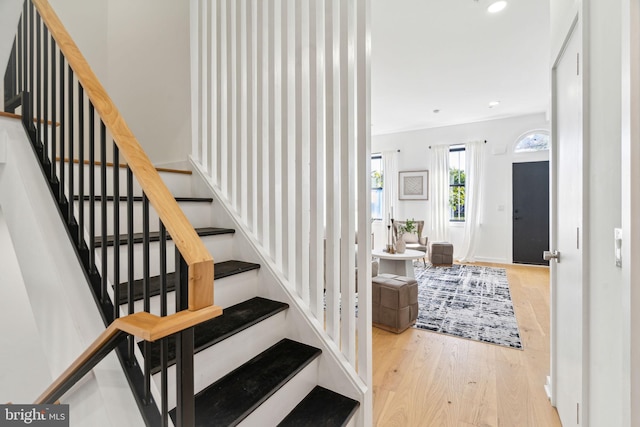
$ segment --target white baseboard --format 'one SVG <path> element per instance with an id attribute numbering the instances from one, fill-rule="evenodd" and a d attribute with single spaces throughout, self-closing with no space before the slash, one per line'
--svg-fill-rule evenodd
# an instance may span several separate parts
<path id="1" fill-rule="evenodd" d="M 500 264 L 511 264 L 513 263 L 505 258 L 481 257 L 476 257 L 476 261 L 479 262 L 495 263 Z"/>

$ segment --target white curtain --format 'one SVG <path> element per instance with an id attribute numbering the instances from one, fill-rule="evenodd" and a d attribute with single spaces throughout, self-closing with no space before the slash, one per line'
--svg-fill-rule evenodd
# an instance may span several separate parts
<path id="1" fill-rule="evenodd" d="M 475 253 L 478 236 L 480 231 L 481 221 L 482 192 L 483 168 L 484 158 L 483 160 L 484 142 L 480 141 L 476 141 L 465 144 L 465 149 L 466 163 L 465 170 L 466 174 L 465 197 L 465 216 L 464 235 L 463 242 L 460 249 L 460 256 L 459 261 L 464 262 L 475 262 Z"/>
<path id="2" fill-rule="evenodd" d="M 442 241 L 448 241 L 448 228 L 450 216 L 449 213 L 449 145 L 439 145 L 432 148 L 431 186 L 432 192 L 432 199 L 431 226 L 433 235 L 429 238 L 433 242 Z"/>
<path id="3" fill-rule="evenodd" d="M 383 169 L 383 198 L 384 202 L 383 221 L 385 228 L 388 224 L 390 211 L 393 205 L 395 210 L 393 215 L 397 215 L 397 186 L 398 188 L 397 179 L 398 174 L 397 165 L 397 151 L 382 151 Z"/>

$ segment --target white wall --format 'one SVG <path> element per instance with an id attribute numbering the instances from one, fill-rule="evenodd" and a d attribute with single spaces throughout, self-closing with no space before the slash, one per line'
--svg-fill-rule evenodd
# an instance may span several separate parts
<path id="1" fill-rule="evenodd" d="M 623 366 L 625 342 L 629 339 L 622 334 L 624 324 L 628 322 L 628 313 L 621 309 L 625 306 L 624 295 L 628 295 L 628 283 L 623 282 L 621 269 L 615 267 L 613 248 L 613 228 L 621 226 L 622 216 L 620 182 L 630 178 L 621 176 L 621 23 L 623 17 L 620 0 L 601 1 L 597 0 L 551 0 L 552 44 L 552 60 L 556 57 L 569 28 L 568 24 L 577 12 L 583 13 L 583 50 L 585 81 L 584 95 L 588 102 L 586 111 L 585 146 L 589 159 L 587 165 L 587 193 L 583 196 L 588 210 L 585 228 L 585 248 L 588 254 L 587 275 L 587 308 L 589 353 L 584 359 L 588 364 L 588 400 L 583 403 L 588 410 L 588 423 L 593 426 L 608 425 L 624 425 L 625 412 L 629 409 L 629 398 L 625 386 L 629 373 L 629 366 Z M 632 262 L 629 258 L 622 262 Z"/>
<path id="2" fill-rule="evenodd" d="M 162 164 L 177 162 L 186 162 L 190 151 L 191 127 L 190 98 L 189 2 L 168 0 L 140 0 L 133 2 L 126 0 L 91 0 L 80 2 L 73 0 L 51 0 L 51 4 L 85 56 L 153 163 Z"/>
<path id="3" fill-rule="evenodd" d="M 0 103 L 4 103 L 4 71 L 10 55 L 15 32 L 16 32 L 22 5 L 22 0 L 2 0 L 0 3 L 0 69 L 2 78 L 0 78 Z"/>
<path id="4" fill-rule="evenodd" d="M 375 136 L 372 139 L 372 153 L 398 149 L 398 171 L 425 170 L 430 169 L 431 157 L 429 146 L 441 144 L 458 144 L 476 140 L 486 140 L 485 151 L 485 174 L 482 186 L 484 194 L 484 204 L 481 210 L 482 222 L 477 250 L 477 260 L 506 263 L 512 262 L 512 164 L 516 162 L 542 159 L 537 155 L 513 155 L 513 147 L 519 136 L 529 131 L 541 129 L 548 130 L 549 125 L 544 113 L 531 115 L 400 133 Z M 425 220 L 425 234 L 428 238 L 431 234 L 431 201 L 403 201 L 397 200 L 393 202 L 395 219 L 415 218 L 417 220 Z M 454 245 L 459 247 L 462 241 L 462 224 L 453 223 L 450 227 L 450 239 Z M 385 235 L 381 224 L 377 221 L 372 227 L 376 234 L 375 238 L 376 246 L 381 247 L 385 241 Z M 549 159 L 545 155 L 542 160 Z"/>
<path id="5" fill-rule="evenodd" d="M 49 377 L 44 382 L 58 377 L 105 329 L 87 283 L 60 217 L 55 214 L 56 207 L 20 121 L 0 117 L 0 134 L 6 135 L 6 162 L 0 165 L 0 203 L 13 244 L 24 282 L 25 288 L 15 295 L 16 305 L 27 294 L 46 361 L 44 368 Z M 109 426 L 142 425 L 143 421 L 128 383 L 116 355 L 111 353 L 61 398 L 62 402 L 70 404 L 70 415 L 75 425 Z M 33 397 L 28 400 L 14 403 L 30 403 L 44 390 L 36 391 L 30 379 L 28 394 Z M 5 323 L 0 326 L 0 335 L 4 339 L 11 335 L 4 330 L 15 326 Z M 16 398 L 25 398 L 25 391 L 21 391 L 17 384 L 9 384 L 16 388 Z M 34 375 L 45 375 L 41 366 L 34 370 Z M 33 344 L 25 342 L 24 349 Z M 16 379 L 14 374 L 6 379 Z M 24 370 L 23 375 L 32 373 Z"/>

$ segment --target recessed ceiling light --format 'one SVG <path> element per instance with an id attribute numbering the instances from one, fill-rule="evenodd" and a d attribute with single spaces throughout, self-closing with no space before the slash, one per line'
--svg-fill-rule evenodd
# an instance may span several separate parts
<path id="1" fill-rule="evenodd" d="M 436 114 L 440 112 L 440 110 L 438 109 L 434 109 L 433 112 L 434 113 Z"/>
<path id="2" fill-rule="evenodd" d="M 489 103 L 489 108 L 492 108 L 497 106 L 501 103 L 498 101 L 493 101 Z"/>
<path id="3" fill-rule="evenodd" d="M 497 1 L 491 4 L 487 9 L 489 13 L 496 13 L 501 11 L 507 6 L 507 2 L 503 0 L 499 1 Z"/>

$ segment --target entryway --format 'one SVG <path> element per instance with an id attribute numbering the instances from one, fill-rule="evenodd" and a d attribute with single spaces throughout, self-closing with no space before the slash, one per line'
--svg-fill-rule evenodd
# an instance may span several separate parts
<path id="1" fill-rule="evenodd" d="M 542 259 L 542 252 L 549 249 L 549 161 L 536 161 L 523 163 L 514 163 L 512 176 L 513 184 L 513 262 L 521 264 L 550 265 Z"/>

